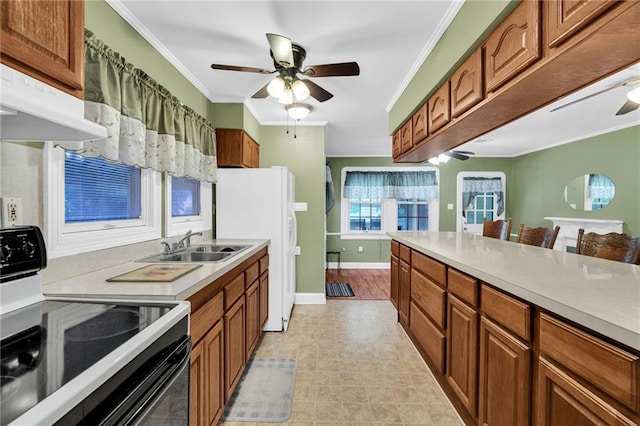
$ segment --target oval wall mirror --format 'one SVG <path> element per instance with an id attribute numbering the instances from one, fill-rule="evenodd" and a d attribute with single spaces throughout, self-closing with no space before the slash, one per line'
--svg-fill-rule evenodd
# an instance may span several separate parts
<path id="1" fill-rule="evenodd" d="M 574 179 L 565 186 L 564 193 L 565 202 L 571 207 L 577 210 L 588 211 L 596 210 L 604 208 L 612 201 L 615 196 L 615 186 L 612 180 L 606 176 L 599 174 L 585 174 Z"/>

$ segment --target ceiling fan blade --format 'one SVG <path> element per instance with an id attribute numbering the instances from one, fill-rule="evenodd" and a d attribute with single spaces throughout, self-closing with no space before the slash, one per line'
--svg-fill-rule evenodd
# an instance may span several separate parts
<path id="1" fill-rule="evenodd" d="M 443 154 L 446 155 L 456 159 L 464 161 L 470 158 L 468 155 L 461 154 L 459 151 L 449 151 Z"/>
<path id="2" fill-rule="evenodd" d="M 564 108 L 574 104 L 593 97 L 610 90 L 625 86 L 630 86 L 635 84 L 639 82 L 640 78 L 636 77 L 619 83 L 608 87 L 589 95 L 583 97 L 568 103 L 555 108 L 548 112 L 553 112 Z"/>
<path id="3" fill-rule="evenodd" d="M 628 99 L 625 103 L 616 114 L 617 115 L 621 115 L 626 114 L 639 108 L 640 104 L 634 102 Z"/>
<path id="4" fill-rule="evenodd" d="M 307 66 L 302 73 L 310 77 L 319 77 L 342 76 L 354 76 L 359 75 L 360 71 L 359 66 L 356 62 L 347 62 L 343 63 L 339 63 L 318 65 Z"/>
<path id="5" fill-rule="evenodd" d="M 211 68 L 217 70 L 237 71 L 248 72 L 258 73 L 265 74 L 271 74 L 275 72 L 275 71 L 252 67 L 238 66 L 227 65 L 215 64 L 211 64 Z"/>
<path id="6" fill-rule="evenodd" d="M 271 54 L 276 63 L 286 68 L 290 68 L 294 66 L 293 51 L 291 40 L 288 38 L 277 34 L 267 33 L 266 35 L 270 45 Z"/>
<path id="7" fill-rule="evenodd" d="M 300 80 L 303 81 L 309 90 L 311 96 L 320 102 L 326 101 L 332 98 L 334 95 L 327 91 L 315 83 L 307 79 Z"/>
<path id="8" fill-rule="evenodd" d="M 475 155 L 475 153 L 470 151 L 457 150 L 453 150 L 449 152 L 453 152 L 464 155 Z"/>
<path id="9" fill-rule="evenodd" d="M 252 94 L 252 98 L 259 99 L 265 98 L 270 95 L 269 94 L 267 88 L 269 84 L 270 83 L 268 83 L 259 90 L 253 95 Z"/>

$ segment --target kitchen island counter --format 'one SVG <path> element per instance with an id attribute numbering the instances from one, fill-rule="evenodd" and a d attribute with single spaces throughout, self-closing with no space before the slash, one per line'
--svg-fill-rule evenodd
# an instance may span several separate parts
<path id="1" fill-rule="evenodd" d="M 481 280 L 495 287 L 637 350 L 640 350 L 640 266 L 536 247 L 469 234 L 452 232 L 424 232 L 401 231 L 387 233 L 391 238 L 411 248 Z"/>
<path id="2" fill-rule="evenodd" d="M 108 279 L 140 269 L 153 263 L 134 261 L 120 264 L 62 280 L 44 284 L 42 288 L 43 294 L 48 297 L 107 299 L 180 300 L 186 300 L 254 255 L 269 245 L 269 240 L 223 239 L 198 242 L 198 245 L 207 244 L 235 245 L 240 244 L 250 245 L 250 247 L 224 261 L 214 262 L 168 263 L 160 263 L 164 265 L 186 265 L 197 264 L 202 266 L 170 282 L 109 282 Z"/>

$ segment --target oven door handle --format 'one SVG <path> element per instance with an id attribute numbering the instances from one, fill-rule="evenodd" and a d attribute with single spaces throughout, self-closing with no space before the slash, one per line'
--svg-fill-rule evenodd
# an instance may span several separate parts
<path id="1" fill-rule="evenodd" d="M 136 420 L 142 415 L 163 395 L 165 390 L 173 383 L 173 381 L 179 374 L 189 364 L 191 344 L 190 338 L 187 335 L 184 340 L 167 356 L 159 362 L 147 376 L 140 380 L 122 400 L 108 413 L 101 420 L 98 424 L 101 426 L 124 425 L 135 424 Z"/>

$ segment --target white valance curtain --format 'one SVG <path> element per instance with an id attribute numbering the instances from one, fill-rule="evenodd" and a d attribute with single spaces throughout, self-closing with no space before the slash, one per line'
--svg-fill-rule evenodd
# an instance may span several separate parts
<path id="1" fill-rule="evenodd" d="M 347 171 L 343 188 L 343 197 L 353 200 L 364 200 L 379 201 L 383 199 L 418 199 L 429 201 L 439 198 L 439 188 L 435 172 L 429 171 L 422 172 L 418 171 L 405 172 L 385 171 Z"/>
<path id="2" fill-rule="evenodd" d="M 104 140 L 81 142 L 62 142 L 57 145 L 87 157 L 102 157 L 110 161 L 169 173 L 175 176 L 191 178 L 206 182 L 215 182 L 217 165 L 216 154 L 215 128 L 205 119 L 188 107 L 181 104 L 179 100 L 140 69 L 135 68 L 122 57 L 99 40 L 89 31 L 85 29 L 85 118 L 107 127 L 108 138 Z"/>

